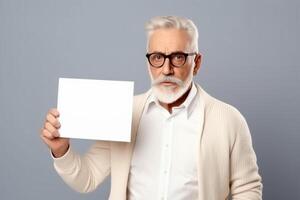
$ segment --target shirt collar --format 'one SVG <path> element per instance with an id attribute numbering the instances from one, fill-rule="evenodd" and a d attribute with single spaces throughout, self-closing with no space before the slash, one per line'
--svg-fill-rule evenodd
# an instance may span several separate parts
<path id="1" fill-rule="evenodd" d="M 173 107 L 173 109 L 176 108 L 183 108 L 186 113 L 187 118 L 193 110 L 192 108 L 194 103 L 193 103 L 195 98 L 196 98 L 197 93 L 197 89 L 194 82 L 192 82 L 192 87 L 187 97 L 183 103 L 177 107 Z M 161 107 L 158 100 L 151 90 L 151 92 L 147 101 L 145 105 L 145 112 L 148 113 L 151 108 L 156 105 Z"/>

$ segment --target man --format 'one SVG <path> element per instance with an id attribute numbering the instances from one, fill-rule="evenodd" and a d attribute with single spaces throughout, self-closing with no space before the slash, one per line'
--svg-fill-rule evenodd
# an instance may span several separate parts
<path id="1" fill-rule="evenodd" d="M 148 68 L 152 83 L 152 87 L 147 93 L 135 96 L 134 101 L 131 143 L 102 141 L 96 141 L 85 155 L 81 156 L 75 153 L 69 143 L 69 139 L 59 137 L 58 131 L 60 127 L 58 110 L 52 109 L 48 112 L 44 126 L 41 132 L 41 137 L 51 150 L 55 168 L 58 173 L 69 186 L 80 192 L 88 192 L 94 190 L 107 176 L 111 174 L 111 187 L 110 200 L 136 199 L 141 200 L 166 199 L 177 200 L 222 200 L 227 199 L 231 196 L 233 200 L 257 200 L 262 199 L 262 185 L 256 162 L 256 156 L 252 146 L 251 136 L 245 119 L 236 108 L 212 97 L 192 80 L 199 70 L 201 63 L 201 56 L 198 52 L 198 30 L 192 21 L 185 18 L 173 16 L 152 18 L 146 25 L 147 37 L 147 52 Z"/>

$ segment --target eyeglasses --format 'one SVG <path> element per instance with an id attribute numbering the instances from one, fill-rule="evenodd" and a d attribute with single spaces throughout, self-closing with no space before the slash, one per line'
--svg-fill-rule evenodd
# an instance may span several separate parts
<path id="1" fill-rule="evenodd" d="M 187 57 L 192 55 L 196 55 L 198 53 L 190 53 L 178 52 L 174 52 L 168 55 L 159 52 L 155 52 L 153 53 L 147 53 L 146 56 L 148 60 L 148 61 L 153 67 L 158 68 L 162 67 L 164 65 L 166 58 L 169 58 L 169 60 L 172 66 L 177 67 L 181 67 L 185 64 Z"/>

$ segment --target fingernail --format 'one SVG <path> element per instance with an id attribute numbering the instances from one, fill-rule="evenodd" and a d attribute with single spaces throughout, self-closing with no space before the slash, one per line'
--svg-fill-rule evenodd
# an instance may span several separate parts
<path id="1" fill-rule="evenodd" d="M 55 131 L 54 133 L 55 137 L 59 137 L 60 136 L 58 132 L 59 131 Z"/>

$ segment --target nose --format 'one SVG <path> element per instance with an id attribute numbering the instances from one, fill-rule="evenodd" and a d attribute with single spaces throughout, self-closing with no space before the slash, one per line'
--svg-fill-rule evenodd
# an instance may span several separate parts
<path id="1" fill-rule="evenodd" d="M 162 67 L 162 73 L 167 76 L 168 75 L 172 75 L 174 72 L 173 67 L 171 65 L 169 58 L 166 58 L 166 59 L 163 66 Z"/>

